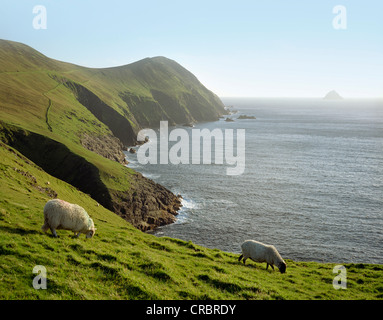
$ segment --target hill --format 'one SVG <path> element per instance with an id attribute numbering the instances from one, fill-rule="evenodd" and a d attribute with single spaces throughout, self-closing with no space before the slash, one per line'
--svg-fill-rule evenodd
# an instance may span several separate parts
<path id="1" fill-rule="evenodd" d="M 142 128 L 158 126 L 160 120 L 168 120 L 170 124 L 209 120 L 216 120 L 225 110 L 219 98 L 203 86 L 195 76 L 174 61 L 163 57 L 149 58 L 125 66 L 100 69 L 87 68 L 51 59 L 23 44 L 0 39 L 0 136 L 2 141 L 17 149 L 49 173 L 73 185 L 91 196 L 104 206 L 118 214 L 142 230 L 152 229 L 157 226 L 173 222 L 180 206 L 180 200 L 167 189 L 120 165 L 125 163 L 124 149 L 128 146 L 136 143 L 137 132 Z"/>
<path id="2" fill-rule="evenodd" d="M 41 99 L 44 94 L 46 99 L 66 98 L 67 101 L 57 101 L 60 105 L 73 102 L 73 98 L 83 105 L 101 122 L 107 125 L 112 132 L 125 144 L 130 144 L 134 143 L 139 129 L 149 126 L 159 126 L 159 120 L 168 120 L 171 124 L 200 121 L 210 121 L 217 120 L 224 112 L 224 106 L 218 97 L 202 85 L 195 76 L 173 60 L 163 57 L 147 58 L 131 64 L 119 67 L 97 69 L 87 68 L 50 59 L 33 49 L 23 44 L 4 40 L 0 40 L 0 71 L 3 80 L 9 81 L 9 86 L 2 89 L 2 95 L 6 89 L 8 104 L 24 102 L 16 99 L 16 93 L 22 93 L 24 98 Z M 28 90 L 19 88 L 18 92 L 11 91 L 13 85 L 22 84 L 28 84 Z M 121 124 L 127 127 L 125 132 L 118 131 Z M 33 104 L 27 108 L 29 113 L 31 108 Z M 51 109 L 49 113 L 59 111 Z M 115 120 L 120 123 L 114 124 Z"/>

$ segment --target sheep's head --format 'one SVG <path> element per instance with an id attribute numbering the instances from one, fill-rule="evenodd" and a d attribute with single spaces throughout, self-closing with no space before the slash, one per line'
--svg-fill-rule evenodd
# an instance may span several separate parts
<path id="1" fill-rule="evenodd" d="M 286 272 L 286 264 L 285 262 L 281 262 L 279 266 L 278 267 L 279 270 L 282 274 Z"/>
<path id="2" fill-rule="evenodd" d="M 96 229 L 94 228 L 90 230 L 86 233 L 86 238 L 92 238 L 94 236 L 95 232 Z"/>
<path id="3" fill-rule="evenodd" d="M 86 238 L 92 238 L 94 236 L 96 229 L 94 225 L 94 224 L 93 220 L 89 217 L 88 226 L 89 228 L 87 232 L 86 233 Z"/>

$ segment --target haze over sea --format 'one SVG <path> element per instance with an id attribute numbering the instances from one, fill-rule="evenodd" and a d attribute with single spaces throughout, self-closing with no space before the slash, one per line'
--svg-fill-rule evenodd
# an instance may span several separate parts
<path id="1" fill-rule="evenodd" d="M 252 239 L 275 245 L 284 258 L 325 262 L 383 263 L 383 100 L 369 99 L 362 100 L 348 99 L 333 101 L 318 99 L 296 99 L 222 98 L 225 105 L 232 106 L 239 112 L 230 116 L 235 122 L 220 121 L 196 124 L 195 128 L 246 129 L 246 170 L 241 176 L 226 176 L 226 164 L 175 165 L 151 164 L 142 165 L 138 163 L 136 154 L 125 153 L 131 167 L 183 197 L 184 206 L 179 213 L 177 222 L 157 229 L 153 234 L 189 240 L 197 244 L 236 253 L 240 253 L 240 245 L 244 240 Z M 236 119 L 241 114 L 256 116 L 256 119 Z M 181 127 L 189 131 L 193 128 Z"/>

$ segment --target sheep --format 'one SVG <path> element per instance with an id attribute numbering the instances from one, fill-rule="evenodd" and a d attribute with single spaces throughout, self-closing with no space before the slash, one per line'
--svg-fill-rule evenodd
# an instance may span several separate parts
<path id="1" fill-rule="evenodd" d="M 54 199 L 47 202 L 44 207 L 44 224 L 41 229 L 45 232 L 50 229 L 54 237 L 57 237 L 56 229 L 60 229 L 69 230 L 73 231 L 75 236 L 79 237 L 80 233 L 86 234 L 86 238 L 90 238 L 94 236 L 96 228 L 95 228 L 93 220 L 89 216 L 87 212 L 80 206 L 76 204 L 72 204 L 68 202 L 58 199 Z"/>
<path id="2" fill-rule="evenodd" d="M 286 263 L 273 245 L 267 245 L 257 241 L 251 240 L 247 240 L 241 245 L 242 253 L 238 259 L 239 262 L 243 257 L 243 263 L 245 264 L 247 258 L 249 258 L 255 262 L 267 262 L 266 271 L 270 265 L 274 271 L 274 265 L 276 265 L 281 273 L 285 273 L 286 269 Z"/>

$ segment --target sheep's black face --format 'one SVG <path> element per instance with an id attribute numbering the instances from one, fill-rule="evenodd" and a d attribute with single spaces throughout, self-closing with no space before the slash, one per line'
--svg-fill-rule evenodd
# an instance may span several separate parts
<path id="1" fill-rule="evenodd" d="M 94 230 L 91 230 L 87 232 L 86 237 L 87 238 L 92 238 L 94 236 L 95 232 Z"/>
<path id="2" fill-rule="evenodd" d="M 282 263 L 279 267 L 279 269 L 282 274 L 286 272 L 286 263 Z"/>

